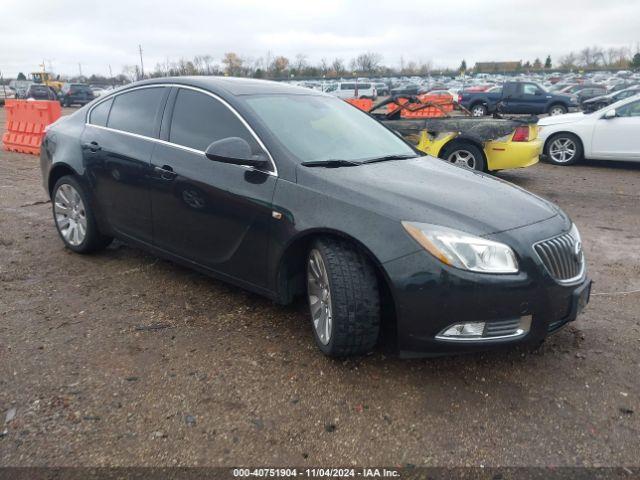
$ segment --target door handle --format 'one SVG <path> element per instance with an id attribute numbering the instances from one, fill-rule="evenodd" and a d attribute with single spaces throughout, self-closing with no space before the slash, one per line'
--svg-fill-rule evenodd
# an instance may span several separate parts
<path id="1" fill-rule="evenodd" d="M 166 165 L 161 166 L 163 167 L 157 167 L 159 166 L 154 167 L 154 169 L 158 174 L 159 172 L 160 178 L 161 178 L 165 180 L 173 180 L 177 175 L 173 170 L 172 166 Z"/>
<path id="2" fill-rule="evenodd" d="M 102 149 L 96 141 L 92 141 L 92 142 L 83 143 L 82 146 L 83 149 L 87 149 L 94 153 Z"/>

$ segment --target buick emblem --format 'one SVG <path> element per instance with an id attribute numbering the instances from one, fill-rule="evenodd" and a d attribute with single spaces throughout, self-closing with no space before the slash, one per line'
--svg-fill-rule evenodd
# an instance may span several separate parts
<path id="1" fill-rule="evenodd" d="M 582 250 L 582 245 L 581 241 L 578 240 L 574 245 L 574 255 L 577 262 L 581 262 L 583 253 Z"/>

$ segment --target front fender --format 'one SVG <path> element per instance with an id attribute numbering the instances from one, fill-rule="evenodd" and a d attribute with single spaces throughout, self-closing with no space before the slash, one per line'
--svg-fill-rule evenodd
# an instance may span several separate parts
<path id="1" fill-rule="evenodd" d="M 275 214 L 272 222 L 269 249 L 269 273 L 270 285 L 274 292 L 278 290 L 278 275 L 280 263 L 286 251 L 301 238 L 310 238 L 316 235 L 335 235 L 355 240 L 370 256 L 374 262 L 379 265 L 419 250 L 419 246 L 404 230 L 399 221 L 348 202 L 326 193 L 283 180 L 279 179 L 274 193 L 273 208 Z M 372 231 L 377 233 L 371 236 Z M 282 207 L 287 204 L 289 208 Z"/>

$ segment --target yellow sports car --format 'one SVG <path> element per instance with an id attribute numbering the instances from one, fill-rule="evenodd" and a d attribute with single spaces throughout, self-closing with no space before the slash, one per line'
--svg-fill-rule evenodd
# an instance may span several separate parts
<path id="1" fill-rule="evenodd" d="M 538 127 L 534 124 L 517 126 L 513 132 L 493 140 L 483 142 L 477 139 L 472 135 L 466 135 L 456 132 L 429 133 L 426 129 L 420 133 L 417 148 L 425 153 L 451 162 L 463 167 L 483 171 L 496 171 L 508 169 L 528 167 L 538 162 L 542 147 L 542 142 L 538 138 Z"/>

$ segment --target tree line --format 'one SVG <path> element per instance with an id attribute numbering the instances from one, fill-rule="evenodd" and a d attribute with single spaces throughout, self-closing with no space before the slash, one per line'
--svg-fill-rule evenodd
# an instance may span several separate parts
<path id="1" fill-rule="evenodd" d="M 587 47 L 577 52 L 572 51 L 560 58 L 559 63 L 560 68 L 569 69 L 573 68 L 594 69 L 604 68 L 607 69 L 625 69 L 630 68 L 635 69 L 640 68 L 640 46 L 637 45 L 634 53 L 630 47 L 616 47 L 604 48 L 596 45 L 596 46 Z"/>
<path id="2" fill-rule="evenodd" d="M 268 54 L 259 58 L 244 57 L 234 52 L 226 52 L 218 64 L 212 55 L 197 55 L 191 59 L 182 58 L 176 61 L 167 60 L 156 64 L 152 72 L 145 72 L 145 77 L 182 76 L 187 75 L 224 75 L 231 76 L 275 79 L 300 78 L 334 78 L 357 75 L 369 76 L 401 75 L 428 75 L 433 69 L 431 62 L 400 61 L 401 65 L 399 69 L 383 65 L 381 54 L 374 52 L 365 52 L 348 61 L 338 57 L 332 59 L 322 58 L 319 62 L 311 63 L 306 54 L 299 54 L 292 58 L 281 55 Z M 143 77 L 139 65 L 128 65 L 123 68 L 123 75 L 132 80 Z"/>
<path id="3" fill-rule="evenodd" d="M 305 54 L 298 54 L 292 59 L 285 56 L 268 54 L 259 58 L 244 57 L 235 52 L 226 52 L 218 64 L 212 55 L 197 55 L 190 60 L 182 58 L 176 61 L 167 60 L 157 64 L 152 72 L 145 72 L 145 77 L 179 76 L 190 75 L 221 75 L 245 77 L 277 79 L 296 78 L 332 78 L 356 76 L 391 76 L 414 75 L 425 76 L 433 73 L 453 75 L 468 71 L 466 61 L 462 60 L 459 69 L 443 68 L 434 69 L 432 61 L 418 62 L 400 57 L 399 67 L 391 67 L 384 64 L 382 55 L 375 52 L 365 52 L 348 61 L 338 57 L 332 59 L 322 58 L 319 62 L 311 63 Z M 539 57 L 531 61 L 520 61 L 520 71 L 547 71 L 554 68 L 563 70 L 624 69 L 640 69 L 640 45 L 634 51 L 627 47 L 613 47 L 606 49 L 598 46 L 586 47 L 578 52 L 571 52 L 559 58 L 558 62 L 554 63 L 548 54 L 543 62 Z M 123 73 L 131 81 L 143 77 L 138 65 L 124 66 Z"/>
<path id="4" fill-rule="evenodd" d="M 401 55 L 398 67 L 391 67 L 384 64 L 382 55 L 375 52 L 364 52 L 347 61 L 339 57 L 331 59 L 323 58 L 318 62 L 310 62 L 306 54 L 298 54 L 292 58 L 281 55 L 272 55 L 270 51 L 264 56 L 256 58 L 242 56 L 235 52 L 226 52 L 218 62 L 214 56 L 206 54 L 195 56 L 191 59 L 183 58 L 176 60 L 167 59 L 156 64 L 151 71 L 142 71 L 140 65 L 125 65 L 121 74 L 111 77 L 92 75 L 88 77 L 68 76 L 60 76 L 66 81 L 78 81 L 82 80 L 97 84 L 120 84 L 147 78 L 170 76 L 203 75 L 220 75 L 274 79 L 334 78 L 358 76 L 426 76 L 434 73 L 446 75 L 454 75 L 472 71 L 463 59 L 458 69 L 446 68 L 434 68 L 431 61 L 421 62 L 406 59 Z M 587 47 L 577 52 L 570 52 L 553 62 L 551 56 L 547 56 L 543 62 L 539 57 L 531 61 L 520 62 L 517 71 L 535 72 L 556 69 L 566 70 L 625 69 L 640 69 L 640 43 L 633 52 L 630 47 L 615 47 L 605 48 L 598 46 Z"/>

